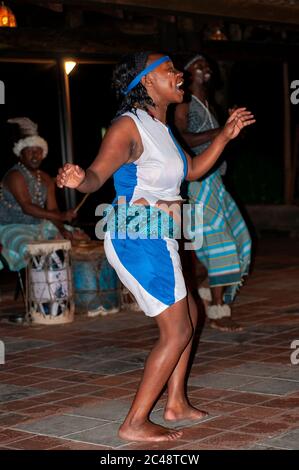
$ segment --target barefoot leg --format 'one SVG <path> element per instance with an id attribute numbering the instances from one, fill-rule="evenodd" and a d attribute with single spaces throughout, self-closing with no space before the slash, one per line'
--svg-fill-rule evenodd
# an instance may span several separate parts
<path id="1" fill-rule="evenodd" d="M 212 300 L 212 304 L 215 305 L 222 305 L 223 303 L 223 298 L 224 290 L 225 286 L 218 286 L 211 288 Z"/>
<path id="2" fill-rule="evenodd" d="M 171 430 L 151 423 L 148 418 L 150 412 L 154 404 L 160 393 L 177 364 L 183 352 L 190 341 L 192 334 L 192 327 L 188 313 L 187 297 L 180 301 L 170 307 L 155 318 L 159 329 L 160 336 L 158 341 L 151 352 L 145 364 L 144 374 L 133 402 L 128 414 L 124 422 L 119 430 L 119 436 L 125 440 L 138 441 L 159 441 L 177 439 L 182 435 L 182 431 Z"/>
<path id="3" fill-rule="evenodd" d="M 178 363 L 168 381 L 168 398 L 164 414 L 164 420 L 173 421 L 186 419 L 199 420 L 208 414 L 191 406 L 186 395 L 186 374 L 192 346 L 193 335 L 186 348 L 182 354 Z M 195 331 L 198 315 L 197 306 L 191 294 L 189 292 L 188 299 L 189 313 L 193 328 L 193 331 Z"/>

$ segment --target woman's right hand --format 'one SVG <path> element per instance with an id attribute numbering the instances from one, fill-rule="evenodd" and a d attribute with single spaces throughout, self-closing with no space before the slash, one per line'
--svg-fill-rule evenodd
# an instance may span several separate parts
<path id="1" fill-rule="evenodd" d="M 253 114 L 244 107 L 242 108 L 236 108 L 231 114 L 222 130 L 220 134 L 222 134 L 225 140 L 228 141 L 237 137 L 243 128 L 247 127 L 246 126 L 254 124 L 256 121 Z"/>
<path id="2" fill-rule="evenodd" d="M 76 188 L 82 183 L 85 177 L 85 172 L 82 168 L 77 165 L 76 165 L 68 163 L 63 166 L 63 168 L 60 168 L 58 174 L 56 178 L 57 186 L 61 188 L 66 187 L 75 189 Z"/>

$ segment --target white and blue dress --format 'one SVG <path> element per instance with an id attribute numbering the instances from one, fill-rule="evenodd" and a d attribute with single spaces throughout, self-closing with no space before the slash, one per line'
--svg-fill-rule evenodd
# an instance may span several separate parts
<path id="1" fill-rule="evenodd" d="M 105 251 L 108 260 L 116 271 L 122 283 L 131 291 L 142 310 L 149 316 L 156 316 L 172 305 L 185 297 L 187 293 L 178 250 L 178 243 L 176 239 L 163 235 L 157 238 L 145 237 L 134 238 L 126 237 L 120 237 L 108 230 L 105 236 Z M 139 132 L 143 146 L 143 153 L 138 159 L 132 163 L 125 164 L 114 173 L 114 182 L 117 200 L 126 199 L 126 203 L 130 206 L 143 197 L 148 203 L 149 207 L 153 207 L 159 201 L 181 201 L 180 186 L 187 173 L 187 163 L 185 155 L 174 139 L 168 127 L 142 110 L 137 109 L 136 113 L 128 112 L 122 115 L 132 118 Z"/>

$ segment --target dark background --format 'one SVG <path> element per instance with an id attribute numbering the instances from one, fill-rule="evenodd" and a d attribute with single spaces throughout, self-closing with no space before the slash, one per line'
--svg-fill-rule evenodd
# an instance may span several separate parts
<path id="1" fill-rule="evenodd" d="M 283 99 L 282 68 L 280 64 L 266 61 L 249 61 L 245 60 L 220 64 L 226 71 L 225 76 L 217 81 L 218 112 L 220 123 L 224 122 L 228 107 L 233 105 L 246 106 L 256 114 L 257 122 L 236 141 L 229 144 L 225 154 L 228 164 L 226 182 L 230 190 L 241 204 L 263 203 L 283 203 Z M 49 143 L 49 153 L 41 167 L 54 177 L 61 163 L 57 77 L 55 64 L 13 63 L 0 63 L 0 79 L 4 81 L 6 89 L 6 104 L 0 106 L 1 176 L 16 161 L 11 150 L 14 139 L 13 126 L 6 124 L 8 117 L 27 116 L 39 124 L 39 132 Z M 90 164 L 96 155 L 102 138 L 102 129 L 108 127 L 115 114 L 116 104 L 111 87 L 112 65 L 94 64 L 78 64 L 69 76 L 73 131 L 74 161 L 85 168 Z M 90 224 L 94 223 L 94 211 L 97 204 L 111 201 L 115 195 L 111 179 L 96 193 L 91 196 L 80 212 L 81 223 Z M 298 120 L 298 111 L 296 106 L 292 105 L 292 124 L 293 130 Z M 291 66 L 290 80 L 299 79 L 296 66 Z M 57 193 L 60 206 L 64 206 L 63 192 L 58 189 Z M 77 203 L 82 196 L 77 194 Z"/>

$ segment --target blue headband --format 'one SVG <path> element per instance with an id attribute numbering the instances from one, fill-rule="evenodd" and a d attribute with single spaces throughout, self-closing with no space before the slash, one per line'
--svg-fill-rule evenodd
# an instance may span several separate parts
<path id="1" fill-rule="evenodd" d="M 149 73 L 161 64 L 167 61 L 168 61 L 172 60 L 168 56 L 164 56 L 159 59 L 153 62 L 138 74 L 130 83 L 126 89 L 121 92 L 125 95 L 126 95 L 134 88 L 135 88 L 140 81 L 141 81 L 142 77 L 148 74 Z"/>

